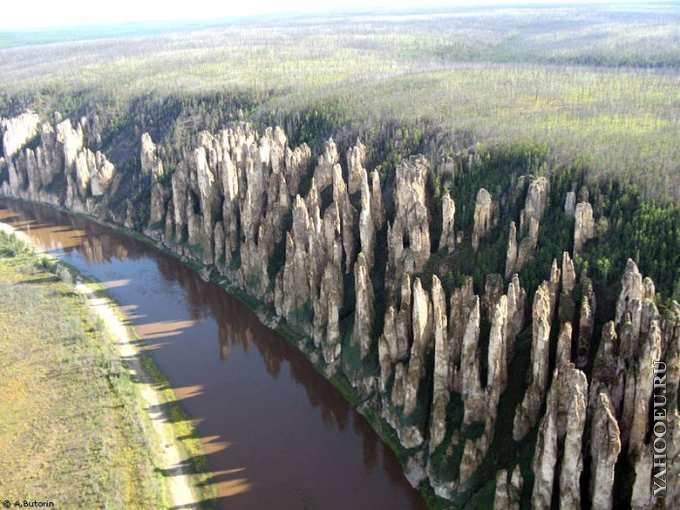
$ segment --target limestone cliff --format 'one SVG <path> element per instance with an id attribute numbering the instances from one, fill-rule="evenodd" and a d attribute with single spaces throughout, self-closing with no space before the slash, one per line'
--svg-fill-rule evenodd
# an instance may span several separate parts
<path id="1" fill-rule="evenodd" d="M 119 171 L 101 144 L 100 128 L 93 119 L 69 119 L 46 122 L 29 112 L 1 122 L 4 158 L 0 159 L 0 195 L 51 204 L 140 232 L 183 259 L 203 267 L 202 276 L 247 293 L 276 324 L 284 322 L 297 336 L 295 343 L 323 373 L 352 393 L 377 430 L 397 443 L 409 481 L 429 484 L 437 496 L 460 504 L 485 493 L 498 508 L 536 507 L 650 508 L 653 465 L 654 362 L 662 361 L 667 366 L 668 497 L 679 495 L 680 422 L 677 398 L 680 373 L 680 304 L 659 300 L 654 283 L 629 259 L 618 286 L 612 276 L 608 283 L 619 295 L 599 294 L 608 290 L 580 260 L 606 229 L 596 221 L 587 189 L 572 184 L 551 190 L 554 181 L 525 172 L 506 189 L 474 180 L 459 189 L 455 179 L 434 191 L 437 179 L 471 170 L 481 158 L 464 152 L 450 172 L 421 154 L 400 159 L 387 171 L 379 165 L 369 169 L 369 142 L 339 137 L 316 147 L 292 146 L 281 127 L 261 129 L 236 121 L 216 131 L 201 131 L 177 160 L 167 160 L 162 143 L 144 132 L 137 139 L 136 167 Z M 546 217 L 564 220 L 567 242 L 545 255 Z M 489 255 L 487 247 L 509 232 L 508 241 L 500 240 L 501 253 Z M 618 493 L 614 488 L 629 480 L 631 491 Z M 520 453 L 532 462 L 519 465 Z"/>

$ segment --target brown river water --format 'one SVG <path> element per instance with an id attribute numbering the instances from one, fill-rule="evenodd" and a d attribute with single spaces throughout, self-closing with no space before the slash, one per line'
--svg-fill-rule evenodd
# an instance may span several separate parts
<path id="1" fill-rule="evenodd" d="M 246 509 L 424 509 L 422 498 L 407 482 L 394 454 L 383 444 L 364 418 L 349 406 L 331 384 L 318 374 L 302 353 L 264 325 L 244 305 L 215 285 L 202 281 L 196 273 L 172 257 L 144 243 L 90 221 L 44 207 L 0 200 L 0 220 L 28 233 L 34 243 L 79 269 L 84 275 L 100 280 L 123 309 L 141 337 L 143 346 L 169 380 L 187 414 L 193 418 L 207 455 L 208 482 L 217 489 L 216 507 L 233 510 Z"/>

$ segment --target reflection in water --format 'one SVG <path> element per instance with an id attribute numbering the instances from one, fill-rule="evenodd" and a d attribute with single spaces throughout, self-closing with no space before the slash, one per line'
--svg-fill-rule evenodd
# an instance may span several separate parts
<path id="1" fill-rule="evenodd" d="M 217 286 L 202 281 L 191 269 L 145 244 L 87 220 L 66 215 L 44 207 L 12 203 L 11 208 L 0 203 L 0 220 L 26 231 L 38 245 L 104 283 L 109 293 L 120 303 L 142 339 L 139 347 L 149 352 L 170 381 L 182 405 L 197 426 L 210 470 L 208 483 L 218 490 L 217 506 L 230 509 L 291 508 L 422 508 L 422 500 L 408 484 L 394 455 L 379 440 L 364 418 L 351 409 L 331 384 L 318 374 L 302 353 L 259 322 L 253 313 Z"/>

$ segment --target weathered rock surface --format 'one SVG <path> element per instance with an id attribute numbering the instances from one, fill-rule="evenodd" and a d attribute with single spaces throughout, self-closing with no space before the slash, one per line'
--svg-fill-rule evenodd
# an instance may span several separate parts
<path id="1" fill-rule="evenodd" d="M 226 282 L 246 292 L 300 334 L 297 344 L 328 377 L 338 372 L 353 386 L 364 410 L 380 415 L 405 449 L 405 471 L 412 484 L 427 479 L 437 495 L 451 500 L 480 489 L 480 467 L 494 460 L 490 448 L 498 430 L 499 408 L 506 404 L 504 393 L 519 377 L 509 373 L 512 362 L 524 363 L 527 347 L 514 345 L 525 327 L 527 294 L 516 274 L 536 252 L 540 224 L 549 205 L 550 183 L 546 178 L 520 177 L 509 191 L 499 190 L 495 201 L 482 187 L 474 204 L 472 240 L 476 251 L 499 219 L 512 220 L 503 274 L 463 275 L 455 265 L 466 252 L 455 246 L 464 242 L 465 232 L 454 230 L 456 206 L 469 213 L 472 204 L 454 204 L 449 194 L 442 196 L 442 222 L 437 255 L 430 260 L 432 205 L 431 186 L 445 162 L 432 147 L 433 167 L 424 156 L 403 159 L 393 175 L 381 176 L 395 187 L 382 190 L 380 173 L 365 169 L 367 148 L 358 141 L 340 162 L 335 142 L 328 140 L 314 167 L 309 146 L 291 148 L 282 129 L 269 128 L 259 133 L 246 123 L 233 123 L 216 133 L 202 132 L 177 161 L 164 163 L 150 135 L 142 134 L 138 176 L 119 173 L 101 152 L 101 127 L 94 115 L 76 121 L 37 122 L 26 137 L 17 135 L 13 156 L 0 159 L 0 194 L 58 205 L 139 230 L 185 259 L 203 264 L 204 279 L 222 274 Z M 532 506 L 545 509 L 558 500 L 560 508 L 610 508 L 628 496 L 613 493 L 619 454 L 623 448 L 633 508 L 649 508 L 654 471 L 651 412 L 655 410 L 654 360 L 667 363 L 668 494 L 674 502 L 680 494 L 680 422 L 676 392 L 680 382 L 680 304 L 657 309 L 655 285 L 629 260 L 621 282 L 622 289 L 609 322 L 596 324 L 596 295 L 585 273 L 577 275 L 571 255 L 564 251 L 560 265 L 554 260 L 547 278 L 532 297 L 530 364 L 522 401 L 514 408 L 513 439 L 526 441 L 530 431 L 538 431 L 533 463 Z M 606 226 L 601 217 L 596 228 L 586 189 L 566 196 L 564 212 L 575 216 L 574 253 Z M 499 508 L 519 508 L 523 482 L 518 465 L 511 465 L 496 474 L 495 504 Z M 499 218 L 517 203 L 526 188 L 526 198 L 519 218 Z M 455 173 L 474 162 L 474 155 L 464 151 L 453 163 Z M 589 462 L 592 485 L 583 476 L 583 462 Z M 454 416 L 446 415 L 459 398 L 463 402 Z M 593 333 L 602 326 L 601 340 L 593 342 Z M 121 185 L 135 193 L 116 194 Z M 607 298 L 599 315 L 612 308 Z"/>
<path id="2" fill-rule="evenodd" d="M 27 111 L 15 117 L 7 119 L 5 118 L 0 119 L 0 135 L 2 139 L 3 154 L 5 159 L 9 160 L 31 139 L 37 135 L 40 119 L 38 115 L 31 111 Z"/>
<path id="3" fill-rule="evenodd" d="M 413 342 L 405 381 L 403 413 L 407 416 L 413 413 L 416 407 L 420 382 L 426 370 L 425 361 L 426 354 L 432 347 L 432 304 L 427 293 L 422 287 L 420 279 L 416 278 L 413 287 Z"/>
<path id="4" fill-rule="evenodd" d="M 493 216 L 494 212 L 494 204 L 490 193 L 485 188 L 480 188 L 476 197 L 473 221 L 472 244 L 474 251 L 478 249 L 480 240 L 484 238 L 492 227 Z"/>
<path id="5" fill-rule="evenodd" d="M 611 509 L 613 505 L 613 497 L 614 471 L 616 462 L 621 449 L 620 433 L 611 402 L 606 392 L 602 392 L 597 395 L 591 426 L 591 487 L 592 507 L 605 510 Z"/>
<path id="6" fill-rule="evenodd" d="M 548 204 L 549 194 L 549 180 L 544 177 L 539 177 L 531 181 L 528 187 L 524 207 L 520 214 L 519 231 L 513 221 L 511 225 L 506 253 L 506 278 L 509 278 L 512 273 L 520 271 L 532 257 L 537 247 L 539 228 L 543 215 Z"/>
<path id="7" fill-rule="evenodd" d="M 371 211 L 376 230 L 380 230 L 384 226 L 386 219 L 379 174 L 376 170 L 372 170 L 370 178 L 371 184 Z"/>
<path id="8" fill-rule="evenodd" d="M 544 282 L 535 293 L 532 312 L 532 336 L 530 381 L 522 402 L 515 415 L 513 426 L 513 438 L 517 441 L 522 439 L 537 422 L 545 393 L 548 380 L 549 360 L 549 342 L 552 318 L 552 298 L 548 282 Z"/>
<path id="9" fill-rule="evenodd" d="M 361 357 L 365 358 L 372 349 L 373 333 L 374 308 L 373 303 L 374 299 L 373 286 L 370 277 L 368 265 L 363 252 L 360 252 L 354 265 L 354 272 L 356 303 L 353 336 L 353 341 L 360 346 Z"/>
<path id="10" fill-rule="evenodd" d="M 455 227 L 455 203 L 448 192 L 444 194 L 442 201 L 442 231 L 439 243 L 439 251 L 446 249 L 450 252 L 454 251 L 456 242 Z"/>
<path id="11" fill-rule="evenodd" d="M 318 159 L 317 165 L 314 171 L 314 174 L 313 178 L 320 193 L 322 191 L 327 187 L 333 183 L 333 175 L 335 166 L 339 164 L 339 156 L 336 143 L 331 139 L 325 143 L 321 154 Z"/>
<path id="12" fill-rule="evenodd" d="M 564 208 L 564 213 L 568 216 L 572 217 L 575 215 L 576 203 L 576 195 L 574 191 L 568 191 L 565 197 Z"/>
<path id="13" fill-rule="evenodd" d="M 366 258 L 367 266 L 369 270 L 373 268 L 374 260 L 376 228 L 375 221 L 373 216 L 371 192 L 368 183 L 368 176 L 365 170 L 362 169 L 360 175 L 360 182 L 359 186 L 361 194 L 361 210 L 359 216 L 359 238 L 362 251 Z"/>
<path id="14" fill-rule="evenodd" d="M 633 324 L 634 337 L 639 335 L 640 329 L 641 312 L 642 312 L 641 306 L 645 291 L 643 284 L 643 279 L 634 261 L 628 258 L 625 271 L 621 281 L 622 289 L 617 300 L 615 321 L 618 325 L 624 318 L 624 314 L 630 314 L 630 319 Z"/>
<path id="15" fill-rule="evenodd" d="M 88 134 L 87 119 L 83 118 L 74 128 L 70 120 L 64 120 L 55 127 L 48 122 L 40 124 L 38 116 L 30 111 L 17 117 L 2 120 L 3 146 L 7 154 L 6 165 L 9 178 L 7 193 L 23 199 L 65 206 L 74 211 L 99 216 L 102 212 L 97 206 L 102 199 L 116 191 L 118 181 L 115 167 L 101 151 L 93 151 L 87 146 Z M 34 137 L 36 142 L 29 147 L 23 147 Z"/>
<path id="16" fill-rule="evenodd" d="M 349 194 L 355 193 L 361 189 L 364 174 L 367 173 L 365 168 L 366 148 L 358 139 L 356 145 L 347 150 L 348 184 Z"/>
<path id="17" fill-rule="evenodd" d="M 507 294 L 507 321 L 506 332 L 507 338 L 506 343 L 507 361 L 509 364 L 514 354 L 514 346 L 515 340 L 524 327 L 525 310 L 527 297 L 526 292 L 521 286 L 518 275 L 514 274 L 508 286 Z"/>
<path id="18" fill-rule="evenodd" d="M 556 363 L 558 367 L 567 365 L 571 360 L 572 327 L 570 322 L 567 321 L 562 324 L 559 334 L 558 339 L 556 357 Z"/>
<path id="19" fill-rule="evenodd" d="M 342 272 L 336 263 L 329 261 L 324 272 L 321 282 L 319 298 L 314 303 L 314 338 L 316 345 L 320 346 L 325 361 L 331 373 L 335 371 L 340 360 L 341 348 L 341 341 L 339 325 L 339 315 L 343 300 Z"/>
<path id="20" fill-rule="evenodd" d="M 462 373 L 461 354 L 463 347 L 464 337 L 469 321 L 474 319 L 472 312 L 476 304 L 477 297 L 474 293 L 472 278 L 466 278 L 465 282 L 463 286 L 454 290 L 450 299 L 449 331 L 450 347 L 449 369 L 451 389 L 462 394 Z"/>
<path id="21" fill-rule="evenodd" d="M 576 281 L 576 274 L 573 262 L 567 251 L 563 252 L 561 273 L 562 283 L 562 293 L 566 295 L 570 295 L 573 291 L 575 287 Z"/>
<path id="22" fill-rule="evenodd" d="M 588 278 L 583 278 L 581 285 L 581 302 L 580 306 L 576 358 L 576 366 L 582 368 L 586 366 L 590 355 L 594 326 L 596 307 L 596 298 L 592 287 L 592 283 Z"/>
<path id="23" fill-rule="evenodd" d="M 482 408 L 483 396 L 480 377 L 479 343 L 480 325 L 480 301 L 478 296 L 474 296 L 473 304 L 464 330 L 461 353 L 461 392 L 465 409 L 464 424 L 470 424 L 482 418 L 483 406 Z"/>
<path id="24" fill-rule="evenodd" d="M 517 465 L 510 474 L 507 470 L 499 470 L 496 476 L 496 485 L 494 501 L 494 509 L 519 510 L 523 485 L 523 480 L 519 465 Z"/>
<path id="25" fill-rule="evenodd" d="M 580 508 L 580 478 L 583 466 L 581 451 L 582 447 L 582 438 L 585 426 L 588 393 L 586 375 L 568 362 L 555 370 L 551 387 L 547 399 L 545 414 L 540 423 L 533 463 L 533 471 L 535 475 L 532 498 L 532 508 L 549 508 L 553 499 L 554 483 L 559 479 L 559 493 L 560 508 Z M 559 477 L 555 471 L 558 465 L 560 470 Z M 560 456 L 560 445 L 564 445 Z"/>
<path id="26" fill-rule="evenodd" d="M 394 221 L 388 227 L 388 268 L 386 278 L 386 286 L 391 294 L 395 292 L 394 282 L 399 282 L 404 272 L 411 274 L 421 271 L 430 256 L 430 248 L 429 213 L 426 203 L 426 183 L 429 170 L 429 162 L 423 157 L 417 157 L 401 162 L 396 171 L 394 193 L 395 209 L 396 213 Z"/>
<path id="27" fill-rule="evenodd" d="M 511 222 L 508 237 L 508 243 L 506 251 L 505 277 L 508 278 L 515 272 L 515 268 L 517 264 L 518 251 L 517 234 L 517 230 L 515 222 Z"/>
<path id="28" fill-rule="evenodd" d="M 433 327 L 434 332 L 435 352 L 433 388 L 433 396 L 430 437 L 430 447 L 431 451 L 441 444 L 446 432 L 446 411 L 450 398 L 450 361 L 446 296 L 439 279 L 433 275 L 432 283 Z"/>
<path id="29" fill-rule="evenodd" d="M 575 210 L 574 243 L 573 252 L 574 256 L 581 254 L 585 243 L 595 236 L 595 226 L 592 207 L 589 202 L 579 202 L 576 206 Z"/>
<path id="30" fill-rule="evenodd" d="M 146 175 L 151 175 L 157 179 L 161 178 L 164 174 L 163 164 L 157 153 L 157 149 L 149 133 L 144 133 L 141 138 L 140 163 L 142 173 Z"/>

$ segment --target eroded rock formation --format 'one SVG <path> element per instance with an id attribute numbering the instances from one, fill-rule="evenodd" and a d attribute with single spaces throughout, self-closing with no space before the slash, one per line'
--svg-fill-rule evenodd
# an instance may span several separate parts
<path id="1" fill-rule="evenodd" d="M 479 246 L 480 240 L 484 238 L 492 227 L 494 208 L 493 200 L 490 193 L 482 187 L 477 194 L 475 202 L 472 238 L 472 244 L 473 250 L 477 250 Z"/>
<path id="2" fill-rule="evenodd" d="M 612 317 L 607 317 L 612 295 L 598 312 L 595 286 L 574 259 L 585 252 L 597 229 L 586 188 L 566 194 L 564 204 L 550 204 L 550 179 L 525 176 L 516 181 L 512 191 L 479 188 L 474 201 L 457 203 L 445 192 L 439 205 L 432 195 L 434 165 L 423 155 L 402 159 L 391 176 L 366 168 L 368 149 L 363 143 L 329 140 L 321 147 L 291 147 L 283 130 L 275 127 L 259 132 L 247 123 L 232 123 L 217 132 L 198 132 L 193 146 L 174 162 L 164 161 L 162 140 L 153 141 L 147 133 L 138 138 L 139 164 L 136 172 L 119 172 L 101 147 L 101 129 L 95 117 L 46 123 L 28 112 L 22 117 L 1 121 L 4 157 L 0 166 L 0 195 L 53 204 L 140 231 L 184 259 L 203 266 L 202 275 L 246 292 L 275 323 L 283 321 L 300 336 L 295 342 L 327 376 L 351 386 L 367 415 L 401 444 L 407 478 L 415 484 L 427 481 L 439 497 L 455 500 L 480 491 L 487 482 L 497 508 L 519 508 L 530 494 L 534 508 L 580 508 L 649 507 L 655 471 L 652 452 L 655 361 L 666 364 L 668 498 L 679 496 L 680 423 L 677 394 L 680 377 L 680 304 L 657 308 L 655 284 L 628 260 Z M 575 216 L 573 259 L 567 251 L 549 267 L 536 268 L 547 209 Z M 505 257 L 483 276 L 458 273 L 461 257 L 485 255 L 486 244 L 496 224 L 511 225 Z M 479 480 L 494 459 L 493 442 L 512 440 L 533 452 L 532 475 L 525 483 L 519 464 L 497 466 L 495 480 Z M 521 284 L 532 256 L 532 277 L 540 269 L 545 280 L 531 296 Z M 614 488 L 623 465 L 629 466 L 630 494 L 617 494 Z M 475 164 L 475 154 L 463 153 L 455 164 L 455 174 Z M 508 212 L 527 191 L 519 217 L 510 218 Z M 441 208 L 441 235 L 436 243 L 435 217 Z M 460 215 L 470 223 L 456 227 L 456 208 Z M 582 475 L 587 467 L 592 482 Z"/>
<path id="3" fill-rule="evenodd" d="M 505 275 L 507 279 L 515 272 L 519 272 L 532 257 L 537 247 L 540 223 L 548 203 L 549 195 L 549 180 L 544 177 L 539 177 L 531 181 L 528 187 L 524 206 L 520 214 L 519 231 L 514 221 L 511 224 L 506 255 Z"/>
<path id="4" fill-rule="evenodd" d="M 13 156 L 30 140 L 38 134 L 38 130 L 40 119 L 38 115 L 31 111 L 27 111 L 16 117 L 10 118 L 0 118 L 0 136 L 2 140 L 3 154 L 4 158 L 9 159 Z"/>
<path id="5" fill-rule="evenodd" d="M 532 337 L 530 381 L 522 402 L 515 415 L 513 429 L 513 436 L 516 441 L 521 440 L 537 422 L 548 382 L 549 368 L 549 346 L 552 318 L 553 299 L 548 282 L 543 282 L 535 294 L 532 311 Z"/>
<path id="6" fill-rule="evenodd" d="M 426 203 L 426 183 L 429 171 L 429 162 L 423 157 L 416 157 L 403 162 L 397 167 L 394 188 L 395 216 L 393 221 L 388 227 L 387 241 L 388 259 L 388 268 L 386 278 L 386 287 L 394 292 L 394 282 L 399 282 L 403 273 L 412 274 L 421 271 L 430 256 L 430 247 L 429 213 Z"/>
<path id="7" fill-rule="evenodd" d="M 576 205 L 574 214 L 575 218 L 574 235 L 574 246 L 573 250 L 574 256 L 579 255 L 583 250 L 585 243 L 595 236 L 595 226 L 592 207 L 589 202 L 580 202 Z"/>

